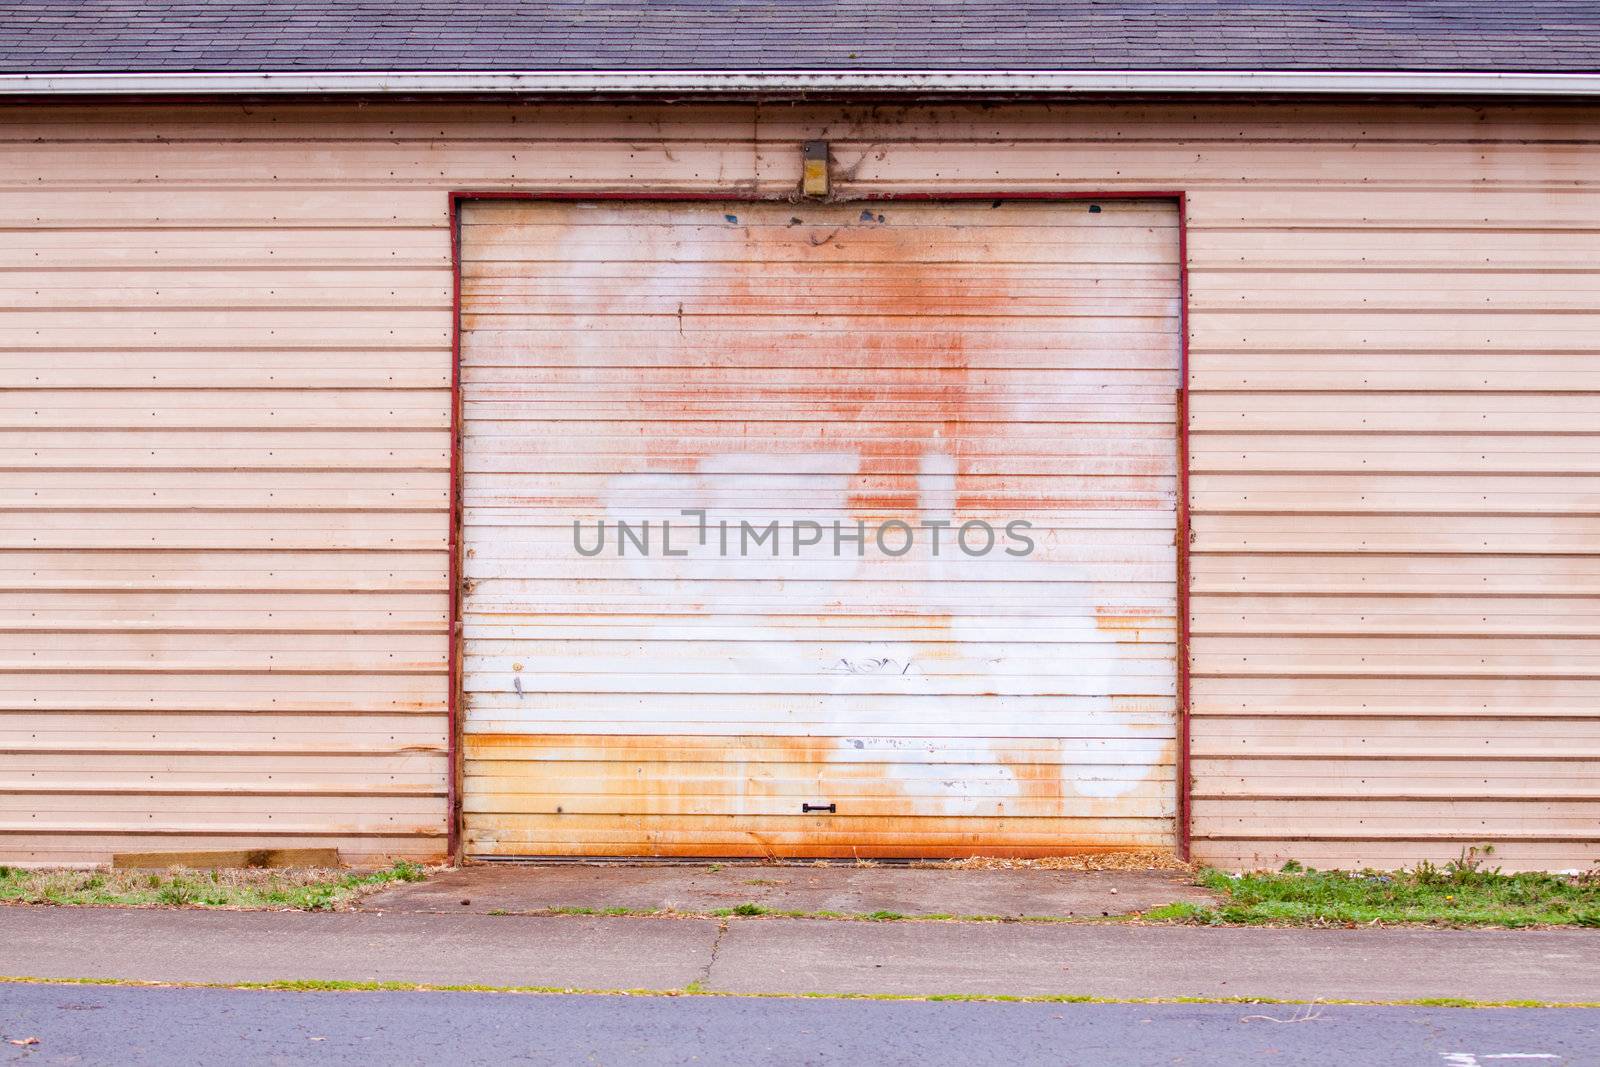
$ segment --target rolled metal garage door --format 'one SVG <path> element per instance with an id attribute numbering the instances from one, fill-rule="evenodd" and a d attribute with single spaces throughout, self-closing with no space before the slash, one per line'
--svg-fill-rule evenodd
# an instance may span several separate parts
<path id="1" fill-rule="evenodd" d="M 869 856 L 1036 855 L 1174 843 L 1176 796 L 1176 404 L 1180 349 L 1177 209 L 1164 202 L 664 203 L 485 202 L 462 205 L 464 837 L 468 855 Z"/>

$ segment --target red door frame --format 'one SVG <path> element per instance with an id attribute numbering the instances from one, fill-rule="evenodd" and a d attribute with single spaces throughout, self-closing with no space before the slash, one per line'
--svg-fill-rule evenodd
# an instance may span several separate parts
<path id="1" fill-rule="evenodd" d="M 1055 191 L 997 192 L 965 191 L 952 193 L 866 193 L 837 197 L 834 202 L 885 201 L 938 202 L 1021 200 L 1031 201 L 1156 200 L 1174 203 L 1178 211 L 1179 323 L 1179 381 L 1176 397 L 1177 474 L 1175 531 L 1176 541 L 1176 715 L 1178 736 L 1176 798 L 1177 854 L 1188 861 L 1191 851 L 1190 716 L 1191 693 L 1190 646 L 1190 537 L 1188 396 L 1189 392 L 1189 304 L 1186 194 L 1182 191 L 1125 191 L 1103 192 Z M 461 254 L 460 207 L 470 201 L 596 201 L 742 203 L 789 202 L 789 195 L 758 196 L 704 192 L 572 192 L 484 190 L 448 193 L 452 280 L 452 326 L 450 502 L 448 577 L 449 587 L 447 849 L 452 862 L 461 862 L 462 793 L 461 712 L 462 661 L 461 606 Z"/>

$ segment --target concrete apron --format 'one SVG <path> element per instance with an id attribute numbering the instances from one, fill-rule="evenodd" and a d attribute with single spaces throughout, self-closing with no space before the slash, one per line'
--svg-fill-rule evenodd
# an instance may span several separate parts
<path id="1" fill-rule="evenodd" d="M 749 904 L 773 912 L 970 916 L 1083 918 L 1127 914 L 1181 901 L 1212 903 L 1215 896 L 1195 886 L 1182 873 L 1167 871 L 954 870 L 889 866 L 717 864 L 572 864 L 542 865 L 474 865 L 387 890 L 364 900 L 362 910 L 413 913 L 534 914 L 553 910 L 605 912 L 609 909 L 709 914 Z"/>

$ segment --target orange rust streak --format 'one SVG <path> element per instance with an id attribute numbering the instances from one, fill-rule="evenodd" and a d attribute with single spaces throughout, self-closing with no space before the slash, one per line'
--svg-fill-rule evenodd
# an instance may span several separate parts
<path id="1" fill-rule="evenodd" d="M 840 249 L 870 244 L 874 251 L 872 268 L 882 276 L 863 280 L 864 291 L 880 295 L 877 305 L 884 314 L 915 317 L 920 328 L 913 344 L 865 328 L 848 342 L 853 348 L 882 353 L 887 368 L 928 370 L 937 365 L 940 383 L 932 388 L 922 375 L 903 377 L 897 384 L 842 397 L 837 389 L 815 394 L 809 400 L 818 418 L 849 424 L 874 416 L 884 419 L 882 411 L 910 401 L 933 406 L 933 420 L 903 422 L 895 437 L 862 437 L 855 442 L 865 484 L 847 495 L 846 508 L 856 518 L 875 522 L 922 508 L 921 460 L 935 441 L 970 423 L 971 360 L 967 352 L 968 336 L 960 320 L 949 316 L 950 302 L 958 294 L 967 310 L 999 313 L 1006 309 L 1005 286 L 986 280 L 979 292 L 962 292 L 964 279 L 941 264 L 921 262 L 916 254 L 928 238 L 922 229 L 877 222 L 878 215 L 864 211 L 854 222 L 820 231 L 807 226 L 775 231 L 765 227 L 749 230 L 763 257 L 781 261 L 802 261 L 807 247 L 825 241 Z M 734 287 L 743 299 L 770 299 L 770 288 L 740 281 Z M 941 337 L 936 355 L 930 351 L 929 334 Z"/>
<path id="2" fill-rule="evenodd" d="M 605 855 L 616 851 L 603 827 L 627 825 L 643 833 L 653 855 L 764 855 L 790 858 L 863 856 L 963 857 L 974 855 L 1041 856 L 1113 851 L 1099 841 L 1063 839 L 1046 847 L 1016 843 L 1015 835 L 995 826 L 998 821 L 1025 819 L 1053 823 L 1104 820 L 1106 837 L 1121 833 L 1116 803 L 1071 795 L 1063 788 L 1057 743 L 1046 739 L 1014 742 L 994 753 L 996 765 L 1007 769 L 1019 788 L 1012 798 L 993 799 L 994 813 L 955 818 L 936 811 L 942 799 L 927 793 L 929 782 L 896 779 L 890 764 L 861 759 L 846 738 L 763 736 L 546 735 L 468 734 L 468 754 L 480 761 L 545 751 L 558 762 L 582 762 L 587 790 L 570 805 L 582 809 L 586 797 L 632 798 L 638 809 L 612 815 L 556 807 L 547 816 L 498 814 L 483 807 L 508 796 L 507 810 L 526 811 L 528 801 L 508 798 L 541 793 L 561 773 L 550 771 L 550 759 L 529 761 L 526 782 L 500 776 L 492 792 L 479 791 L 480 810 L 469 814 L 469 826 L 490 838 L 536 832 L 522 826 L 556 823 L 590 829 L 566 834 L 562 848 L 574 854 Z M 845 808 L 837 815 L 693 814 L 694 803 L 709 797 L 745 800 L 757 808 L 844 799 Z M 709 774 L 672 778 L 652 771 L 652 765 L 680 760 L 704 764 Z M 849 774 L 851 796 L 824 795 L 829 784 L 837 788 L 840 772 Z M 751 765 L 784 770 L 777 782 Z M 687 834 L 700 838 L 699 845 L 664 840 Z M 806 796 L 803 786 L 807 778 L 815 778 L 815 795 Z M 746 753 L 747 759 L 727 758 L 736 751 Z M 934 834 L 918 836 L 923 826 Z"/>
<path id="3" fill-rule="evenodd" d="M 1149 851 L 1150 845 L 1112 845 L 1065 840 L 1045 846 L 1020 846 L 1005 838 L 973 834 L 973 838 L 954 845 L 932 844 L 875 844 L 866 847 L 817 843 L 761 842 L 753 839 L 748 843 L 732 842 L 712 846 L 654 841 L 649 854 L 662 858 L 690 858 L 867 859 L 963 859 L 982 857 L 1005 859 L 1038 859 L 1069 856 L 1116 855 Z M 564 841 L 541 842 L 537 854 L 602 857 L 638 854 L 632 849 L 601 845 L 582 845 Z M 644 834 L 654 832 L 654 826 L 644 826 Z M 467 836 L 472 837 L 471 820 Z"/>

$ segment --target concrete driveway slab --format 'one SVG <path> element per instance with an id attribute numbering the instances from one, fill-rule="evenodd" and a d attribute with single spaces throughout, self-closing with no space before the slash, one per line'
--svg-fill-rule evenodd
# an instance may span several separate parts
<path id="1" fill-rule="evenodd" d="M 129 979 L 205 983 L 316 980 L 593 988 L 678 989 L 704 976 L 719 930 L 712 920 L 645 920 L 575 917 L 397 916 L 345 913 L 249 912 L 0 906 L 0 973 L 13 976 Z"/>
<path id="2" fill-rule="evenodd" d="M 705 987 L 734 992 L 1039 995 L 1081 995 L 1115 997 L 1252 997 L 1298 999 L 1407 1000 L 1434 998 L 1600 1002 L 1600 970 L 1593 962 L 1600 947 L 1600 932 L 1580 930 L 1311 930 L 1076 924 L 825 923 L 800 920 L 756 920 L 730 923 Z"/>
<path id="3" fill-rule="evenodd" d="M 1182 873 L 1166 871 L 953 870 L 933 868 L 724 864 L 689 865 L 577 864 L 536 865 L 484 864 L 441 873 L 424 882 L 403 884 L 366 899 L 364 910 L 399 912 L 537 912 L 557 908 L 656 910 L 705 913 L 751 903 L 776 911 L 967 915 L 1080 917 L 1141 911 L 1178 901 L 1213 902 L 1213 894 L 1190 884 Z"/>
<path id="4" fill-rule="evenodd" d="M 0 975 L 42 978 L 100 978 L 221 984 L 289 980 L 352 981 L 605 990 L 698 988 L 730 993 L 1049 996 L 1078 995 L 1115 998 L 1246 997 L 1380 1001 L 1444 998 L 1600 1003 L 1599 930 L 1331 930 L 1138 926 L 1127 924 L 1046 924 L 604 917 L 193 911 L 0 906 Z"/>

